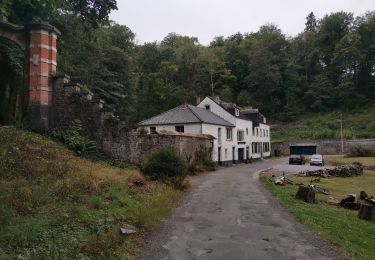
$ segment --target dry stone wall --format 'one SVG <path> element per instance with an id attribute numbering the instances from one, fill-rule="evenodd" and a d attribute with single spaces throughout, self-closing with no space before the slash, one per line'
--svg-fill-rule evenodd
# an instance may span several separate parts
<path id="1" fill-rule="evenodd" d="M 130 164 L 139 164 L 151 155 L 162 148 L 171 147 L 185 159 L 190 164 L 197 160 L 196 155 L 199 150 L 203 150 L 208 153 L 212 153 L 213 141 L 210 137 L 204 136 L 191 136 L 160 134 L 148 135 L 125 127 L 114 115 L 111 109 L 106 108 L 104 101 L 96 99 L 93 94 L 83 86 L 71 83 L 69 77 L 65 75 L 55 77 L 54 81 L 53 104 L 53 126 L 59 128 L 69 128 L 74 120 L 80 120 L 82 124 L 85 135 L 90 138 L 96 141 L 98 150 L 108 157 L 113 160 L 118 160 Z"/>

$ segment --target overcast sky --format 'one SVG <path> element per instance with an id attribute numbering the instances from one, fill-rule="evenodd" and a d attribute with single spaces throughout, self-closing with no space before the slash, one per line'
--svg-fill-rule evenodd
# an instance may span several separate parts
<path id="1" fill-rule="evenodd" d="M 118 0 L 118 11 L 114 11 L 110 18 L 120 24 L 127 25 L 136 35 L 136 39 L 139 43 L 160 41 L 170 32 L 175 32 L 179 34 L 198 37 L 200 44 L 208 45 L 216 35 L 228 36 L 238 32 L 244 33 L 257 31 L 261 25 L 268 23 L 277 24 L 286 35 L 293 36 L 304 30 L 305 18 L 312 10 L 319 19 L 328 13 L 339 11 L 353 12 L 355 16 L 363 14 L 367 11 L 375 11 L 375 0 L 256 0 L 142 0 Z"/>

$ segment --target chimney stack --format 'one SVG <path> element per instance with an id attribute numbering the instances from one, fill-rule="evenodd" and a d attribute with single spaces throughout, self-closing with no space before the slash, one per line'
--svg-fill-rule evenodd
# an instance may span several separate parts
<path id="1" fill-rule="evenodd" d="M 196 98 L 196 104 L 198 107 L 199 103 L 200 105 L 201 99 L 198 95 Z"/>

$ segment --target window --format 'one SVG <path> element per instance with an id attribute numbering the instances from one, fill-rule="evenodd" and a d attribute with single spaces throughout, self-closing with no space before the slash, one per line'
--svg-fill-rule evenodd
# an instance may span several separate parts
<path id="1" fill-rule="evenodd" d="M 237 141 L 240 142 L 244 141 L 244 131 L 242 130 L 238 130 L 237 133 Z"/>
<path id="2" fill-rule="evenodd" d="M 260 129 L 260 137 L 262 137 L 262 129 Z"/>
<path id="3" fill-rule="evenodd" d="M 226 139 L 228 140 L 232 140 L 232 129 L 230 128 L 226 128 Z"/>
<path id="4" fill-rule="evenodd" d="M 205 105 L 205 109 L 208 110 L 210 110 L 210 105 Z"/>
<path id="5" fill-rule="evenodd" d="M 246 135 L 248 135 L 248 128 L 246 128 Z"/>
<path id="6" fill-rule="evenodd" d="M 235 116 L 239 116 L 239 109 L 235 108 Z"/>
<path id="7" fill-rule="evenodd" d="M 263 151 L 267 153 L 268 152 L 270 152 L 270 143 L 263 143 Z"/>
<path id="8" fill-rule="evenodd" d="M 177 132 L 184 133 L 184 126 L 175 126 L 175 131 Z"/>
<path id="9" fill-rule="evenodd" d="M 263 128 L 263 137 L 265 137 L 265 130 Z"/>
<path id="10" fill-rule="evenodd" d="M 156 134 L 156 127 L 150 127 L 150 134 Z"/>
<path id="11" fill-rule="evenodd" d="M 256 135 L 258 138 L 259 134 L 259 129 L 257 127 L 256 131 Z"/>

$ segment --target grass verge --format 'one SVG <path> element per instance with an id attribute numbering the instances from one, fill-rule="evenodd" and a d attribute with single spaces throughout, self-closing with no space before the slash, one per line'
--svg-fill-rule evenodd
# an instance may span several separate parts
<path id="1" fill-rule="evenodd" d="M 133 179 L 144 179 L 137 170 L 126 170 L 111 166 L 104 162 L 94 162 L 79 158 L 62 146 L 39 135 L 7 127 L 0 127 L 0 259 L 12 259 L 19 255 L 29 259 L 135 259 L 147 233 L 158 225 L 179 203 L 183 193 L 160 183 L 144 181 L 147 188 L 131 185 Z M 139 228 L 138 234 L 127 236 L 121 235 L 119 229 L 125 224 L 130 224 Z"/>
<path id="2" fill-rule="evenodd" d="M 318 204 L 307 204 L 294 198 L 299 186 L 276 186 L 265 176 L 261 176 L 261 182 L 272 195 L 280 201 L 281 205 L 288 209 L 299 221 L 317 233 L 323 238 L 329 241 L 335 246 L 345 252 L 348 257 L 352 259 L 375 259 L 375 252 L 374 248 L 375 240 L 375 224 L 370 222 L 359 220 L 355 212 L 329 205 L 325 203 L 324 195 L 318 195 Z M 369 181 L 367 188 L 373 187 L 367 191 L 370 194 L 374 194 L 375 173 L 367 172 L 363 177 L 345 178 L 330 178 L 326 184 L 326 180 L 320 185 L 329 189 L 337 196 L 341 194 L 354 192 L 358 194 L 361 187 L 354 187 L 360 183 L 364 184 Z M 351 191 L 346 193 L 339 190 L 342 184 L 352 187 Z M 304 182 L 310 181 L 305 178 Z M 300 178 L 295 181 L 300 181 Z"/>

